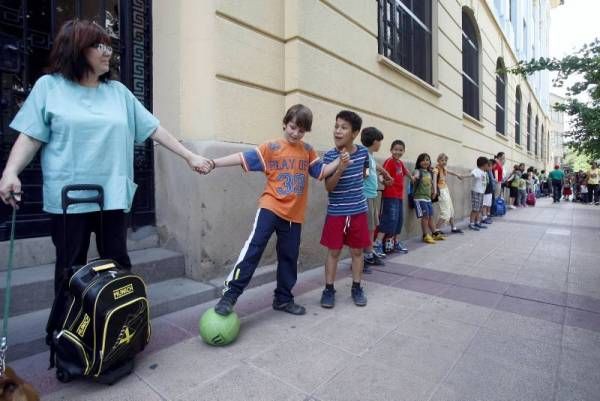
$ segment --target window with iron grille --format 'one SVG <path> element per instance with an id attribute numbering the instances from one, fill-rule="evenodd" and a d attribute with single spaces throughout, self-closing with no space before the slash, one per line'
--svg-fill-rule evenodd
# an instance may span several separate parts
<path id="1" fill-rule="evenodd" d="M 539 120 L 538 116 L 536 116 L 535 123 L 535 132 L 534 145 L 533 143 L 534 149 L 534 153 L 537 157 L 538 153 L 538 149 L 539 131 Z"/>
<path id="2" fill-rule="evenodd" d="M 502 70 L 504 69 L 504 65 L 500 57 L 497 62 L 496 83 L 496 131 L 502 134 L 506 134 L 505 126 L 506 112 L 506 73 Z"/>
<path id="3" fill-rule="evenodd" d="M 521 92 L 520 87 L 517 87 L 516 91 L 515 110 L 515 143 L 517 144 L 521 144 Z"/>
<path id="4" fill-rule="evenodd" d="M 379 30 L 379 53 L 425 81 L 432 84 L 432 23 L 431 0 L 378 0 L 379 16 L 378 20 Z"/>
<path id="5" fill-rule="evenodd" d="M 463 74 L 463 111 L 478 120 L 480 116 L 479 87 L 479 45 L 477 37 L 477 32 L 474 23 L 469 15 L 463 9 L 462 18 L 462 45 L 463 67 L 462 76 Z"/>
<path id="6" fill-rule="evenodd" d="M 541 129 L 541 148 L 540 146 L 541 152 L 540 150 L 542 160 L 546 161 L 545 160 L 546 156 L 546 143 L 545 136 L 544 127 L 542 124 Z"/>
<path id="7" fill-rule="evenodd" d="M 532 115 L 531 106 L 532 105 L 528 104 L 527 113 L 527 151 L 531 151 L 531 139 L 532 135 L 531 131 Z"/>

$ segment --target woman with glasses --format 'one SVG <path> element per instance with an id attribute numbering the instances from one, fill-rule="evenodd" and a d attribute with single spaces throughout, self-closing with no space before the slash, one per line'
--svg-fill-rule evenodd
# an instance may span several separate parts
<path id="1" fill-rule="evenodd" d="M 64 186 L 74 184 L 100 184 L 104 191 L 104 208 L 102 238 L 97 239 L 100 257 L 113 259 L 126 268 L 132 267 L 126 248 L 126 213 L 130 210 L 136 189 L 133 179 L 134 144 L 151 138 L 185 160 L 192 170 L 200 172 L 209 168 L 209 161 L 185 148 L 181 143 L 159 124 L 158 120 L 147 110 L 123 84 L 111 79 L 110 62 L 112 51 L 108 34 L 95 23 L 83 20 L 72 20 L 65 23 L 56 37 L 51 51 L 47 73 L 38 80 L 10 127 L 21 133 L 14 144 L 0 182 L 0 196 L 3 202 L 15 207 L 21 191 L 21 183 L 18 176 L 40 148 L 43 179 L 43 209 L 51 215 L 51 237 L 56 248 L 55 291 L 59 289 L 62 282 L 69 278 L 71 266 L 86 264 L 91 231 L 98 233 L 100 218 L 97 206 L 92 204 L 76 204 L 68 208 L 67 222 L 68 244 L 64 244 L 61 198 L 61 191 Z"/>

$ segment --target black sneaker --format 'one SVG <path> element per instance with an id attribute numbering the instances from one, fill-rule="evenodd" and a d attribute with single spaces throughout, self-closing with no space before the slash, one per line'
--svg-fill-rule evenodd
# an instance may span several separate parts
<path id="1" fill-rule="evenodd" d="M 297 304 L 292 300 L 292 301 L 285 303 L 278 303 L 274 300 L 272 306 L 274 310 L 286 312 L 295 315 L 303 315 L 306 313 L 306 309 L 302 306 Z"/>
<path id="2" fill-rule="evenodd" d="M 366 306 L 367 302 L 367 299 L 365 295 L 362 287 L 355 287 L 351 289 L 351 295 L 355 305 L 360 306 Z"/>
<path id="3" fill-rule="evenodd" d="M 237 301 L 227 296 L 223 296 L 215 306 L 214 309 L 217 314 L 224 316 L 226 316 L 233 312 L 233 308 L 236 302 Z"/>
<path id="4" fill-rule="evenodd" d="M 325 288 L 323 291 L 320 303 L 323 308 L 333 308 L 335 305 L 335 289 L 329 289 Z"/>
<path id="5" fill-rule="evenodd" d="M 378 257 L 374 254 L 371 256 L 364 255 L 364 261 L 365 267 L 368 266 L 383 266 L 384 264 L 384 262 Z"/>
<path id="6" fill-rule="evenodd" d="M 475 224 L 471 223 L 468 226 L 469 229 L 472 230 L 476 231 L 480 231 L 480 230 Z"/>
<path id="7" fill-rule="evenodd" d="M 463 230 L 462 230 L 458 228 L 453 228 L 451 231 L 452 233 L 457 234 L 464 234 Z"/>

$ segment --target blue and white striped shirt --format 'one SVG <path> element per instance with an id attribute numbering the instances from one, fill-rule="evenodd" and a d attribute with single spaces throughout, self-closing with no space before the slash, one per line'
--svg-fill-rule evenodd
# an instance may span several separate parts
<path id="1" fill-rule="evenodd" d="M 343 173 L 334 189 L 328 195 L 329 200 L 327 214 L 335 216 L 349 216 L 367 212 L 367 206 L 366 199 L 363 192 L 363 186 L 364 170 L 369 168 L 369 164 L 368 151 L 366 147 L 360 145 L 356 145 L 357 150 L 350 155 L 352 161 Z M 340 151 L 334 148 L 326 152 L 323 157 L 324 164 L 328 164 L 332 162 L 340 156 Z"/>

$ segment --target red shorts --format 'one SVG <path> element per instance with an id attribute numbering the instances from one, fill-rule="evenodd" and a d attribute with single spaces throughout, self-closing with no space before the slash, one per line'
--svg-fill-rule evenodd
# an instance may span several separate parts
<path id="1" fill-rule="evenodd" d="M 349 216 L 335 216 L 327 215 L 323 229 L 320 243 L 324 246 L 330 249 L 342 249 L 344 245 L 354 248 L 365 248 L 371 245 L 371 240 L 369 234 L 367 213 L 360 213 L 360 214 Z"/>

